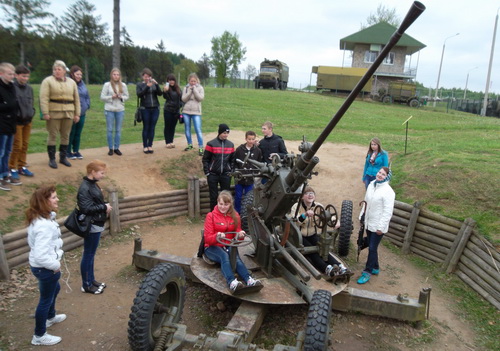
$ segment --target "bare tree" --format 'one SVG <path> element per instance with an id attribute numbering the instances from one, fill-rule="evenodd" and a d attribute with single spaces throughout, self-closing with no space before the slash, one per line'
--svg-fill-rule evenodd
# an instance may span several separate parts
<path id="1" fill-rule="evenodd" d="M 250 64 L 248 64 L 248 65 L 244 71 L 246 76 L 248 80 L 252 80 L 253 78 L 257 76 L 258 73 L 256 67 Z"/>
<path id="2" fill-rule="evenodd" d="M 113 67 L 120 68 L 120 0 L 114 0 L 113 15 L 113 44 L 112 59 L 112 63 Z"/>
<path id="3" fill-rule="evenodd" d="M 400 25 L 401 21 L 399 17 L 398 17 L 394 8 L 393 9 L 387 8 L 383 5 L 379 4 L 377 8 L 376 13 L 370 13 L 366 20 L 366 24 L 361 23 L 361 29 L 363 29 L 378 23 L 383 22 L 390 24 L 396 27 Z"/>
<path id="4" fill-rule="evenodd" d="M 25 44 L 28 34 L 33 31 L 37 31 L 41 32 L 45 31 L 45 25 L 37 24 L 36 21 L 52 17 L 52 14 L 44 10 L 50 5 L 50 1 L 44 0 L 0 0 L 0 4 L 6 15 L 7 22 L 14 24 L 14 34 L 17 38 L 19 42 L 19 64 L 25 64 Z"/>

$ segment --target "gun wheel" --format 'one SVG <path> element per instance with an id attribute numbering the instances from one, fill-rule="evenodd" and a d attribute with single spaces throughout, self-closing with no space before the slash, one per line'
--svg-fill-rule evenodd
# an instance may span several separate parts
<path id="1" fill-rule="evenodd" d="M 129 318 L 128 327 L 128 339 L 132 350 L 137 351 L 152 351 L 160 335 L 162 324 L 169 318 L 169 322 L 174 323 L 179 321 L 182 313 L 185 297 L 186 282 L 183 270 L 180 266 L 168 263 L 162 263 L 155 266 L 145 277 L 138 290 L 134 299 Z M 175 307 L 175 311 L 171 310 Z"/>
<path id="2" fill-rule="evenodd" d="M 305 336 L 303 351 L 322 351 L 328 349 L 329 337 L 329 330 L 331 311 L 331 303 L 332 299 L 331 292 L 324 290 L 316 290 L 313 295 L 308 312 Z"/>
<path id="3" fill-rule="evenodd" d="M 341 256 L 347 256 L 349 252 L 350 239 L 353 229 L 352 215 L 353 207 L 352 201 L 348 200 L 343 200 L 341 210 L 341 217 L 338 246 L 338 254 Z"/>
<path id="4" fill-rule="evenodd" d="M 315 226 L 320 229 L 324 228 L 327 222 L 325 214 L 325 209 L 321 206 L 316 206 L 314 209 L 314 213 L 313 217 L 314 223 Z"/>
<path id="5" fill-rule="evenodd" d="M 331 204 L 330 204 L 326 206 L 325 210 L 326 212 L 326 216 L 328 216 L 327 225 L 332 228 L 333 228 L 336 226 L 338 219 L 338 214 L 336 208 Z"/>

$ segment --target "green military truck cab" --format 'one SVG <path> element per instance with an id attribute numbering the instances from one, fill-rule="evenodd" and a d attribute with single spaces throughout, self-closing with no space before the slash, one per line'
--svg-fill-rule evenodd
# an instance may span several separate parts
<path id="1" fill-rule="evenodd" d="M 388 104 L 395 102 L 404 103 L 411 107 L 420 107 L 420 102 L 417 93 L 416 84 L 408 81 L 399 80 L 397 81 L 393 81 L 388 84 L 388 89 L 385 93 L 381 95 L 381 102 Z"/>
<path id="2" fill-rule="evenodd" d="M 267 88 L 272 89 L 286 90 L 289 77 L 289 69 L 286 63 L 278 60 L 272 60 L 264 59 L 260 65 L 260 71 L 259 76 L 255 78 L 255 88 L 258 89 L 262 88 L 265 89 Z"/>

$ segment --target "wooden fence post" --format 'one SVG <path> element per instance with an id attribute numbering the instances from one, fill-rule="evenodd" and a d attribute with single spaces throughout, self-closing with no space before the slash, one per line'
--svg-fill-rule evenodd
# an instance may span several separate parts
<path id="1" fill-rule="evenodd" d="M 114 188 L 109 190 L 109 202 L 113 209 L 110 213 L 110 234 L 113 235 L 118 233 L 121 231 L 120 216 L 119 206 L 118 191 Z"/>
<path id="2" fill-rule="evenodd" d="M 0 280 L 10 280 L 10 271 L 8 263 L 6 256 L 2 235 L 0 235 Z"/>
<path id="3" fill-rule="evenodd" d="M 196 218 L 200 218 L 201 216 L 201 212 L 200 193 L 200 183 L 199 178 L 195 176 L 194 179 L 194 197 L 195 203 L 194 201 L 195 207 L 194 205 L 195 213 L 194 217 Z"/>
<path id="4" fill-rule="evenodd" d="M 464 222 L 456 237 L 444 262 L 443 261 L 443 266 L 446 271 L 446 273 L 450 273 L 454 272 L 462 254 L 475 226 L 476 222 L 471 218 L 467 218 Z"/>
<path id="5" fill-rule="evenodd" d="M 402 253 L 405 254 L 409 254 L 410 252 L 410 248 L 413 237 L 414 232 L 420 212 L 421 202 L 416 201 L 414 204 L 410 218 L 404 238 L 402 248 Z"/>
<path id="6" fill-rule="evenodd" d="M 187 185 L 188 185 L 187 189 L 188 193 L 188 215 L 191 219 L 195 217 L 195 191 L 194 178 L 193 176 L 189 176 Z"/>

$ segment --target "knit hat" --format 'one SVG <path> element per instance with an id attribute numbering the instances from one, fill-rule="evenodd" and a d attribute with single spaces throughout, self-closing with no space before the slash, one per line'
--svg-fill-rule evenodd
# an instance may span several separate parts
<path id="1" fill-rule="evenodd" d="M 218 131 L 218 135 L 219 135 L 225 132 L 229 132 L 230 130 L 228 125 L 223 123 L 224 124 L 219 124 Z"/>

